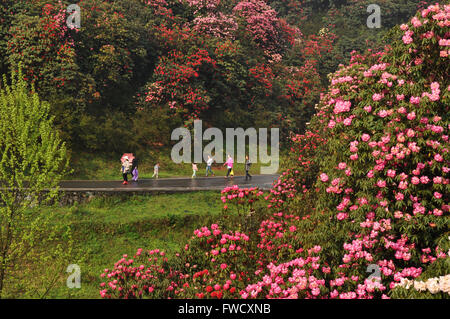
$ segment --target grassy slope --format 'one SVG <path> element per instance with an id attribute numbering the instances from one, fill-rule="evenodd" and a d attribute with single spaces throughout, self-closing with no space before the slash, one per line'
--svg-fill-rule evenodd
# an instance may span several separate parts
<path id="1" fill-rule="evenodd" d="M 54 222 L 58 224 L 71 225 L 75 242 L 85 258 L 80 264 L 82 277 L 80 289 L 68 289 L 65 285 L 65 279 L 60 287 L 57 287 L 49 297 L 54 298 L 99 298 L 99 276 L 104 269 L 110 267 L 125 254 L 133 256 L 137 248 L 152 249 L 157 248 L 170 252 L 178 250 L 192 234 L 194 229 L 212 222 L 222 209 L 219 192 L 199 192 L 186 194 L 170 194 L 147 197 L 141 196 L 125 200 L 114 198 L 107 200 L 95 199 L 90 203 L 69 208 L 65 207 L 57 208 Z M 77 261 L 67 260 L 68 265 Z"/>

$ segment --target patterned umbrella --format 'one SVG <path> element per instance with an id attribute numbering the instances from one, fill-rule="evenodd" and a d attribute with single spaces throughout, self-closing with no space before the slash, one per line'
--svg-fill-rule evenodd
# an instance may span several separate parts
<path id="1" fill-rule="evenodd" d="M 125 160 L 125 157 L 127 157 L 129 162 L 131 163 L 134 158 L 134 157 L 133 153 L 124 153 L 121 158 L 121 160 L 122 164 Z"/>

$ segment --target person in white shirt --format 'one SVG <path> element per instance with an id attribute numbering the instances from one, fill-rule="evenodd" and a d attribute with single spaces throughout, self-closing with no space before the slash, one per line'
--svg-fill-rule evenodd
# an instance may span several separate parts
<path id="1" fill-rule="evenodd" d="M 159 167 L 160 167 L 159 163 L 155 163 L 157 164 L 154 166 L 154 175 L 153 173 L 152 178 L 156 176 L 156 178 L 160 177 L 158 176 L 159 172 Z"/>
<path id="2" fill-rule="evenodd" d="M 207 164 L 206 169 L 206 176 L 208 176 L 208 172 L 209 172 L 213 175 L 211 176 L 215 176 L 214 173 L 211 168 L 212 164 L 214 161 L 215 160 L 208 155 L 208 159 L 206 163 Z"/>

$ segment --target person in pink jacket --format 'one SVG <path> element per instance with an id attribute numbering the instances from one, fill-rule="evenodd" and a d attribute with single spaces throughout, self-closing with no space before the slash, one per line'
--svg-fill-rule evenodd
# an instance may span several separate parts
<path id="1" fill-rule="evenodd" d="M 225 178 L 228 178 L 233 169 L 233 160 L 231 156 L 229 154 L 226 162 L 225 162 L 223 166 L 227 165 L 227 174 Z M 231 174 L 231 178 L 232 178 L 234 174 Z"/>

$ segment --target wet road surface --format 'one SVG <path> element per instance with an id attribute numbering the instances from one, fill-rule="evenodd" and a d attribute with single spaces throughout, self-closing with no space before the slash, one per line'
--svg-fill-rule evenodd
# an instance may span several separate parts
<path id="1" fill-rule="evenodd" d="M 278 175 L 254 175 L 252 178 L 246 181 L 244 176 L 237 176 L 227 179 L 223 177 L 208 177 L 186 178 L 172 178 L 146 179 L 138 180 L 138 182 L 130 181 L 128 185 L 122 185 L 122 181 L 90 181 L 86 180 L 72 181 L 62 181 L 59 188 L 63 191 L 87 192 L 90 191 L 135 192 L 156 192 L 160 191 L 181 192 L 207 190 L 221 190 L 228 186 L 237 185 L 241 188 L 257 187 L 263 190 L 269 190 L 274 182 L 278 177 Z"/>

